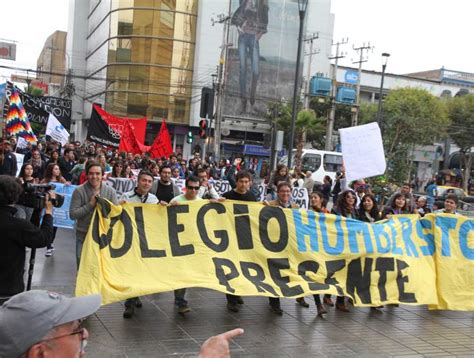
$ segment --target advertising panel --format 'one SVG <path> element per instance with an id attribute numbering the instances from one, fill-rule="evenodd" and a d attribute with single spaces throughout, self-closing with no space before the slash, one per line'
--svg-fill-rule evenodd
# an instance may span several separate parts
<path id="1" fill-rule="evenodd" d="M 224 95 L 223 116 L 231 116 L 253 118 L 265 118 L 267 114 L 267 104 L 282 99 L 288 100 L 292 98 L 296 64 L 298 31 L 299 25 L 298 4 L 296 0 L 231 0 L 231 23 L 228 40 L 230 44 L 227 51 L 226 72 Z"/>

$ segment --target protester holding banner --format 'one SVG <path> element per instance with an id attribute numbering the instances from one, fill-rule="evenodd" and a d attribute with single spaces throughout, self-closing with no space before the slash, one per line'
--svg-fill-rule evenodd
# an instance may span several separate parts
<path id="1" fill-rule="evenodd" d="M 353 191 L 349 189 L 350 190 L 346 190 L 339 194 L 338 199 L 335 206 L 332 210 L 334 214 L 353 219 L 357 219 L 356 204 L 356 195 Z M 345 312 L 350 312 L 346 305 L 343 296 L 338 296 L 336 302 L 336 309 Z"/>
<path id="2" fill-rule="evenodd" d="M 296 209 L 300 207 L 296 204 L 290 201 L 292 189 L 290 184 L 286 182 L 280 182 L 277 186 L 277 199 L 268 202 L 264 200 L 264 205 L 278 207 L 283 208 L 287 208 Z M 278 315 L 282 315 L 283 311 L 280 304 L 280 299 L 273 297 L 269 297 L 269 302 L 271 311 Z M 309 307 L 309 304 L 305 301 L 304 297 L 296 299 L 297 303 L 304 307 Z"/>
<path id="3" fill-rule="evenodd" d="M 358 210 L 358 219 L 362 221 L 370 223 L 374 223 L 381 220 L 380 210 L 379 209 L 374 195 L 367 193 L 362 199 L 361 204 Z"/>
<path id="4" fill-rule="evenodd" d="M 178 196 L 181 192 L 179 188 L 175 185 L 171 179 L 171 168 L 168 166 L 162 166 L 160 169 L 160 179 L 154 182 L 151 191 L 158 199 L 160 203 L 166 205 L 171 202 L 172 199 Z"/>
<path id="5" fill-rule="evenodd" d="M 151 173 L 147 171 L 141 171 L 138 176 L 137 183 L 137 187 L 132 191 L 122 194 L 122 195 L 119 201 L 121 204 L 127 202 L 139 203 L 148 204 L 157 204 L 158 200 L 156 196 L 150 192 L 154 179 Z M 135 297 L 125 300 L 125 310 L 122 316 L 127 319 L 132 318 L 135 308 L 142 308 L 142 303 L 139 297 Z"/>
<path id="6" fill-rule="evenodd" d="M 387 218 L 392 215 L 406 214 L 410 214 L 411 212 L 408 205 L 408 204 L 405 193 L 400 192 L 393 194 L 393 198 L 391 202 L 385 208 L 383 214 L 383 218 Z"/>
<path id="7" fill-rule="evenodd" d="M 436 213 L 441 213 L 459 215 L 456 211 L 458 203 L 458 198 L 455 194 L 451 193 L 446 195 L 446 198 L 444 202 L 444 208 L 442 209 L 437 210 Z"/>
<path id="8" fill-rule="evenodd" d="M 330 213 L 326 206 L 326 201 L 323 193 L 319 191 L 313 191 L 310 196 L 310 210 L 314 211 L 318 213 L 328 214 Z M 323 316 L 321 315 L 328 313 L 324 307 L 321 302 L 320 295 L 314 293 L 313 297 L 316 305 L 317 311 L 318 316 Z M 333 305 L 331 298 L 331 295 L 325 295 L 324 300 L 328 302 L 332 307 Z M 307 305 L 302 305 L 305 307 Z"/>
<path id="9" fill-rule="evenodd" d="M 186 180 L 186 192 L 177 196 L 170 201 L 170 205 L 178 205 L 185 202 L 203 200 L 197 196 L 200 187 L 199 182 L 199 178 L 191 175 Z M 188 303 L 185 299 L 186 288 L 182 288 L 174 291 L 175 299 L 175 304 L 178 308 L 178 313 L 183 315 L 191 311 L 189 307 L 188 308 Z M 169 175 L 171 175 L 171 170 L 168 166 L 166 171 L 169 171 Z"/>
<path id="10" fill-rule="evenodd" d="M 235 178 L 236 182 L 236 188 L 223 194 L 222 197 L 228 200 L 246 201 L 255 202 L 259 200 L 254 195 L 250 190 L 250 188 L 252 181 L 251 175 L 247 171 L 243 170 L 237 173 Z M 244 304 L 243 299 L 239 296 L 232 295 L 230 294 L 226 294 L 227 302 L 227 309 L 232 312 L 239 312 L 238 304 Z"/>
<path id="11" fill-rule="evenodd" d="M 386 206 L 393 207 L 393 202 L 395 198 L 396 195 L 400 193 L 404 195 L 405 196 L 406 204 L 407 208 L 406 208 L 409 213 L 414 213 L 415 211 L 416 205 L 416 201 L 411 191 L 411 187 L 410 183 L 403 183 L 400 189 L 392 195 L 389 199 Z"/>
<path id="12" fill-rule="evenodd" d="M 76 221 L 76 261 L 78 268 L 79 266 L 83 244 L 97 203 L 97 197 L 101 197 L 111 201 L 116 205 L 118 202 L 115 190 L 111 187 L 106 185 L 102 185 L 102 180 L 103 172 L 102 167 L 98 162 L 88 161 L 87 163 L 85 172 L 87 177 L 87 182 L 77 187 L 73 193 L 70 208 L 70 218 Z"/>

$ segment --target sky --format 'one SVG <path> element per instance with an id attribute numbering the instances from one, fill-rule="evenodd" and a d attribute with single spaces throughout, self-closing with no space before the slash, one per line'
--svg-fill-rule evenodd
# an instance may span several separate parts
<path id="1" fill-rule="evenodd" d="M 471 37 L 474 33 L 473 24 L 474 0 L 331 0 L 331 12 L 335 14 L 334 41 L 339 41 L 343 38 L 349 38 L 349 43 L 343 47 L 348 53 L 347 57 L 339 61 L 341 65 L 352 66 L 351 57 L 355 62 L 357 55 L 352 46 L 358 47 L 365 42 L 375 46 L 374 51 L 369 53 L 369 61 L 363 64 L 363 69 L 380 71 L 382 66 L 381 53 L 385 52 L 390 53 L 386 71 L 390 73 L 403 74 L 432 69 L 438 69 L 443 66 L 448 69 L 474 73 L 474 48 Z"/>
<path id="2" fill-rule="evenodd" d="M 368 62 L 363 64 L 364 69 L 380 71 L 381 67 L 381 52 L 387 52 L 391 54 L 387 67 L 389 73 L 401 74 L 444 67 L 449 69 L 474 73 L 474 48 L 470 37 L 473 33 L 472 18 L 474 11 L 474 0 L 332 0 L 331 9 L 335 16 L 334 41 L 349 37 L 349 43 L 341 48 L 348 53 L 346 58 L 340 60 L 340 65 L 353 66 L 351 61 L 359 58 L 351 46 L 359 46 L 367 42 L 376 47 L 369 54 Z M 16 0 L 14 1 L 0 1 L 0 13 L 13 16 L 3 16 L 0 28 L 0 38 L 17 41 L 17 61 L 0 60 L 0 64 L 35 69 L 36 61 L 47 37 L 56 30 L 67 30 L 69 0 Z M 0 69 L 0 82 L 8 74 L 4 69 Z"/>

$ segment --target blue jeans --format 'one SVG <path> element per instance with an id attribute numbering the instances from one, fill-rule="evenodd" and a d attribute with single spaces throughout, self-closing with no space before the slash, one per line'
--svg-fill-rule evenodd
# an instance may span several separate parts
<path id="1" fill-rule="evenodd" d="M 79 269 L 80 260 L 83 246 L 83 241 L 77 239 L 77 236 L 76 239 L 76 259 L 77 269 Z"/>
<path id="2" fill-rule="evenodd" d="M 238 41 L 238 49 L 240 68 L 240 75 L 239 79 L 240 89 L 240 94 L 242 98 L 247 98 L 247 65 L 246 67 L 247 53 L 250 58 L 251 62 L 252 73 L 253 79 L 258 78 L 259 72 L 259 43 L 254 34 L 240 33 Z"/>

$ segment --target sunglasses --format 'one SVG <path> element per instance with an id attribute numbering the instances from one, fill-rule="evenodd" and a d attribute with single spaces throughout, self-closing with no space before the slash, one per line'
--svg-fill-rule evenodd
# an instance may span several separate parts
<path id="1" fill-rule="evenodd" d="M 200 187 L 198 186 L 187 186 L 186 188 L 190 190 L 199 190 Z"/>

